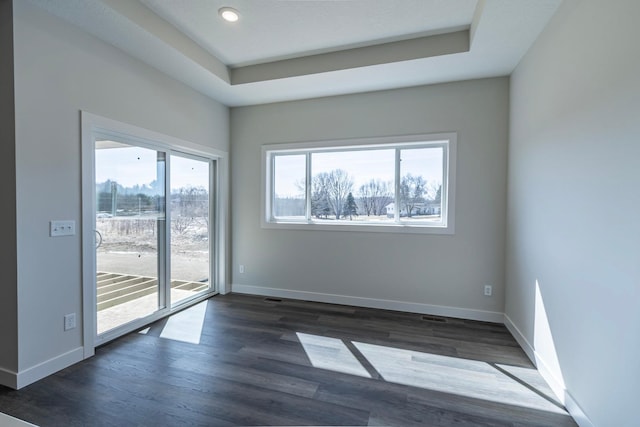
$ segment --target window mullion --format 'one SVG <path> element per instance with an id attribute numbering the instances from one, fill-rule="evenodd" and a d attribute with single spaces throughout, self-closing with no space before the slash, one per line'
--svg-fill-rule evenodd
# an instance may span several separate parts
<path id="1" fill-rule="evenodd" d="M 311 153 L 307 151 L 306 156 L 306 161 L 305 163 L 306 167 L 305 174 L 306 172 L 305 182 L 306 180 L 305 191 L 305 199 L 306 203 L 305 216 L 307 222 L 311 222 L 311 197 L 312 189 L 311 166 Z"/>
<path id="2" fill-rule="evenodd" d="M 395 194 L 394 207 L 395 205 L 394 214 L 394 221 L 398 224 L 400 221 L 400 211 L 401 207 L 400 202 L 400 172 L 401 156 L 401 152 L 400 148 L 396 148 L 395 151 Z"/>
<path id="3" fill-rule="evenodd" d="M 448 193 L 448 178 L 449 174 L 448 165 L 449 157 L 448 146 L 442 146 L 443 153 L 442 158 L 442 170 L 443 172 L 440 197 L 441 197 L 440 203 L 441 215 L 441 224 L 446 225 L 448 214 L 447 208 L 448 204 L 448 199 L 447 201 Z"/>
<path id="4" fill-rule="evenodd" d="M 269 184 L 269 195 L 268 193 L 269 201 L 269 205 L 268 220 L 271 221 L 275 220 L 274 205 L 275 207 L 275 173 L 276 155 L 271 154 L 269 158 L 270 165 Z"/>

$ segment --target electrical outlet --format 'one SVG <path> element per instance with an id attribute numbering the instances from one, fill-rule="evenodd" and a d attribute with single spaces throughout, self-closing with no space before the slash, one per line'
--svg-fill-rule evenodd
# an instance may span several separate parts
<path id="1" fill-rule="evenodd" d="M 487 296 L 492 296 L 492 286 L 490 285 L 485 285 L 484 288 L 484 295 Z"/>
<path id="2" fill-rule="evenodd" d="M 72 313 L 64 316 L 64 330 L 70 330 L 76 328 L 76 313 Z"/>
<path id="3" fill-rule="evenodd" d="M 241 264 L 239 266 L 239 272 L 240 274 L 244 274 L 245 272 L 245 266 Z"/>

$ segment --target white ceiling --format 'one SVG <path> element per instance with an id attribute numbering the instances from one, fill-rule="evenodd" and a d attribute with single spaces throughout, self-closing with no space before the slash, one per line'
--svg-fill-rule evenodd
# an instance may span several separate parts
<path id="1" fill-rule="evenodd" d="M 226 105 L 237 106 L 397 88 L 477 78 L 509 75 L 551 18 L 562 0 L 31 0 L 38 5 Z M 225 5 L 240 11 L 241 19 L 235 25 L 220 20 L 217 10 Z"/>

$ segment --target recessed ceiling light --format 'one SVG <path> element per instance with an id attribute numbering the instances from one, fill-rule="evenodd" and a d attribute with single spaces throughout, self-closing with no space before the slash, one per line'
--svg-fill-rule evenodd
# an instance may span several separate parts
<path id="1" fill-rule="evenodd" d="M 238 11 L 230 7 L 221 7 L 218 12 L 222 19 L 229 22 L 235 22 L 239 20 L 239 15 Z"/>

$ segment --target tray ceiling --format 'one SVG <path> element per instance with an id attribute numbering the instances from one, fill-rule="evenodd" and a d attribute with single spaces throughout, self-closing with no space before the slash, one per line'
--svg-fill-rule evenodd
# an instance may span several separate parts
<path id="1" fill-rule="evenodd" d="M 469 79 L 509 75 L 535 40 L 560 4 L 561 0 L 346 0 L 338 1 L 298 0 L 30 0 L 47 10 L 199 91 L 229 106 L 247 105 L 397 88 Z M 218 10 L 223 6 L 232 7 L 240 12 L 240 20 L 232 24 L 219 19 Z"/>

